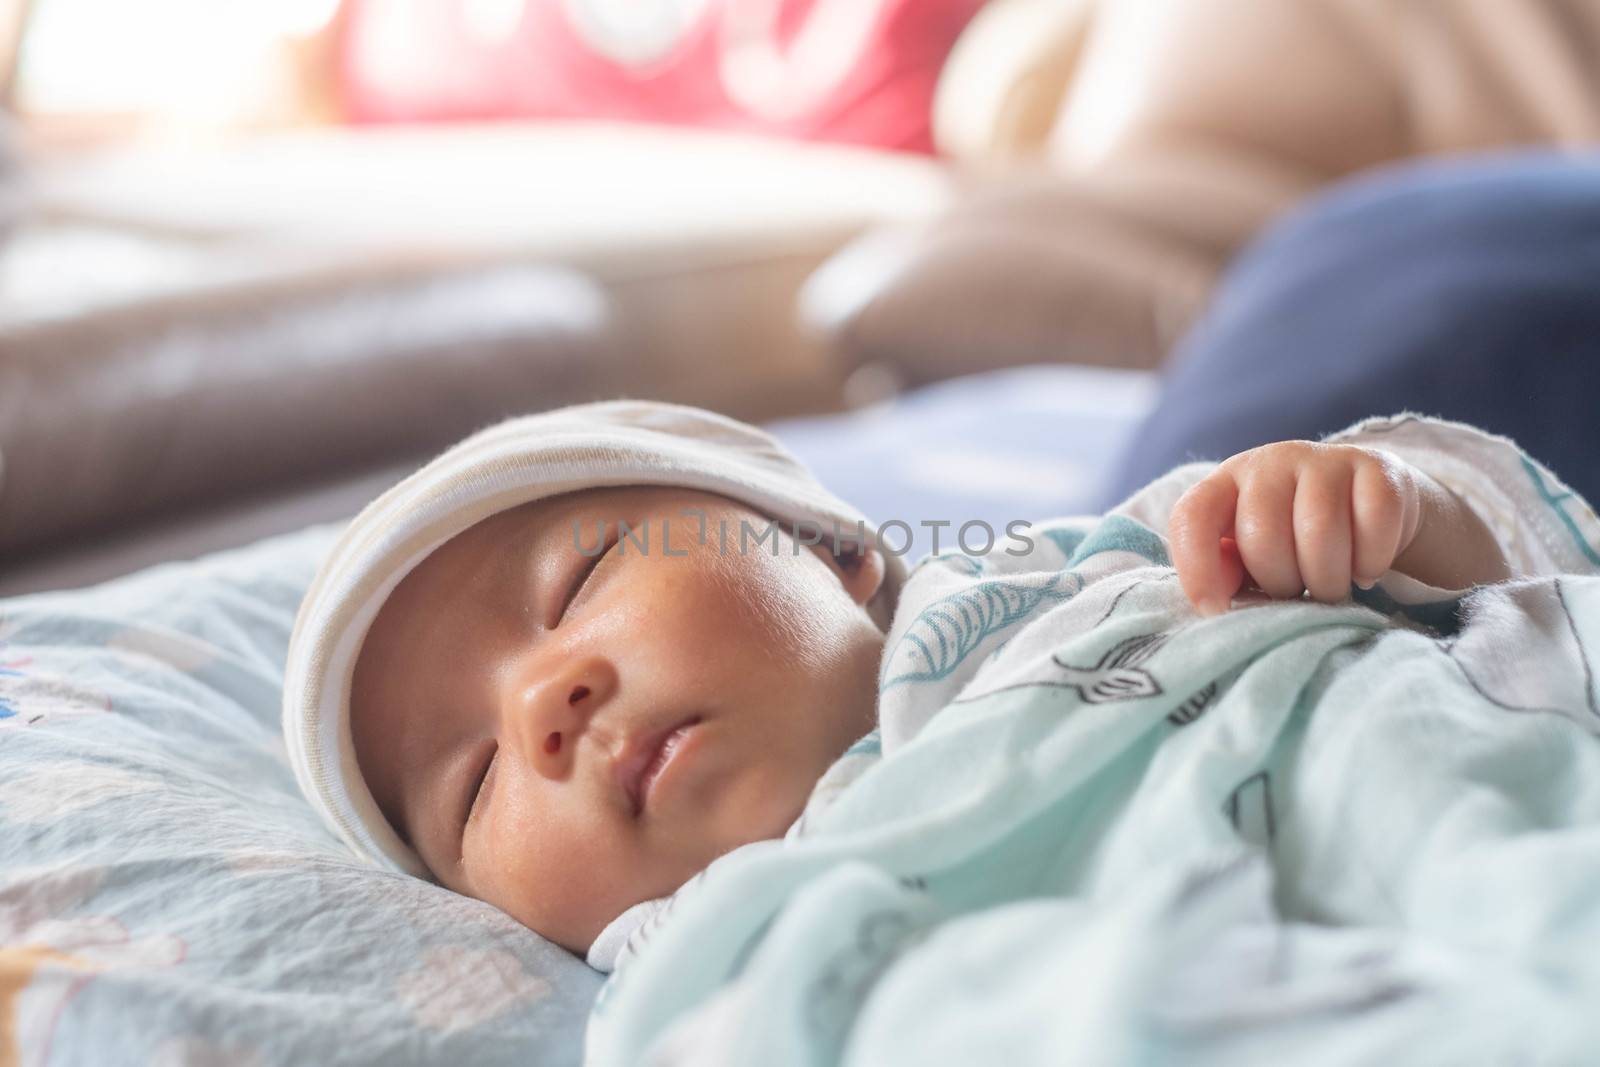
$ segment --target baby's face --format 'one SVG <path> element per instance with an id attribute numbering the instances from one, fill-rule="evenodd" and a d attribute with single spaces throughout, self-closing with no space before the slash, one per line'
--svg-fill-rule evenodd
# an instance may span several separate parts
<path id="1" fill-rule="evenodd" d="M 828 765 L 875 723 L 876 673 L 885 635 L 867 605 L 883 580 L 883 558 L 870 549 L 855 561 L 835 562 L 827 534 L 815 547 L 799 547 L 788 536 L 740 551 L 740 520 L 765 533 L 767 519 L 724 497 L 682 489 L 632 486 L 566 494 L 496 514 L 442 545 L 400 583 L 369 630 L 355 669 L 351 701 L 352 734 L 362 774 L 387 818 L 445 886 L 494 904 L 538 932 L 581 955 L 607 922 L 635 903 L 670 893 L 721 854 L 748 842 L 782 836 Z M 619 521 L 650 536 L 646 552 L 628 540 L 594 561 L 598 524 L 615 541 Z M 724 521 L 729 534 L 724 552 L 717 536 Z"/>

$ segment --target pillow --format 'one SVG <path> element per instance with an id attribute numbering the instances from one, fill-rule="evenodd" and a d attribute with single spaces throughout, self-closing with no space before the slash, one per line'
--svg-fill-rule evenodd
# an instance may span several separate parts
<path id="1" fill-rule="evenodd" d="M 1219 459 L 1269 441 L 1320 437 L 1374 413 L 1413 410 L 1471 424 L 1511 437 L 1587 499 L 1600 499 L 1600 428 L 1593 395 L 1600 316 L 1594 281 L 1600 274 L 1600 154 L 1530 153 L 1407 165 L 1345 183 L 1274 228 L 1234 267 L 1211 309 L 1174 355 L 1159 400 L 1130 440 L 1099 505 L 1108 506 L 1177 464 L 1194 459 Z"/>
<path id="2" fill-rule="evenodd" d="M 582 1028 L 602 976 L 492 907 L 422 881 L 365 867 L 348 854 L 302 799 L 285 759 L 279 726 L 281 669 L 294 612 L 336 528 L 321 526 L 193 563 L 166 565 L 83 592 L 42 594 L 0 601 L 0 865 L 0 1063 L 291 1064 L 580 1063 Z"/>
<path id="3" fill-rule="evenodd" d="M 539 0 L 463 3 L 452 0 L 359 0 L 348 5 L 341 66 L 345 112 L 354 121 L 399 121 L 502 117 L 607 118 L 739 129 L 932 153 L 932 101 L 940 69 L 961 31 L 985 0 Z"/>

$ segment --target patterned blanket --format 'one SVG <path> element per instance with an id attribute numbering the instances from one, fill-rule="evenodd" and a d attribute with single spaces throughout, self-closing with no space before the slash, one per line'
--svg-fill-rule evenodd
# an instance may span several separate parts
<path id="1" fill-rule="evenodd" d="M 1465 497 L 1500 539 L 1517 579 L 1473 590 L 1439 590 L 1394 574 L 1347 605 L 1252 601 L 1208 620 L 1191 612 L 1165 555 L 1164 515 L 1207 466 L 1184 467 L 1106 516 L 1035 525 L 1027 552 L 930 556 L 912 574 L 889 635 L 881 674 L 880 726 L 829 770 L 790 836 L 730 852 L 683 888 L 630 936 L 589 1020 L 587 1064 L 1092 1063 L 1583 1063 L 1600 1039 L 1600 767 L 1600 519 L 1512 443 L 1457 425 L 1406 416 L 1357 426 L 1340 439 L 1393 449 Z"/>

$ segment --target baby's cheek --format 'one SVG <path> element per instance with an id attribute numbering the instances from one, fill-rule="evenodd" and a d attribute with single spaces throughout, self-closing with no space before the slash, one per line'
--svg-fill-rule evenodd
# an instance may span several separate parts
<path id="1" fill-rule="evenodd" d="M 719 784 L 715 804 L 709 805 L 708 844 L 712 849 L 705 857 L 706 862 L 728 851 L 758 841 L 780 838 L 803 810 L 818 773 L 800 753 L 780 756 L 774 749 L 768 761 L 749 760 L 725 781 Z"/>
<path id="2" fill-rule="evenodd" d="M 729 640 L 753 646 L 771 660 L 797 671 L 813 674 L 830 670 L 845 646 L 851 629 L 850 603 L 830 569 L 808 549 L 793 557 L 784 546 L 776 558 L 765 548 L 761 553 L 726 560 L 715 589 L 721 597 L 704 612 L 720 619 L 723 632 Z"/>
<path id="3" fill-rule="evenodd" d="M 608 921 L 609 897 L 619 890 L 617 872 L 624 867 L 615 831 L 596 820 L 561 808 L 561 799 L 523 788 L 512 773 L 496 783 L 496 796 L 480 832 L 471 836 L 463 855 L 469 894 L 495 905 L 538 933 L 564 944 L 578 941 L 595 921 Z"/>

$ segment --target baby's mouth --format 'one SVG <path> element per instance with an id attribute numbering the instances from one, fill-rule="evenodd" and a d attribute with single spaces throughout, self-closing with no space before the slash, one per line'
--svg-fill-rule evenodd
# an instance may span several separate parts
<path id="1" fill-rule="evenodd" d="M 701 717 L 695 714 L 663 729 L 629 737 L 613 765 L 636 818 L 641 814 L 651 785 L 689 729 L 701 722 Z"/>

